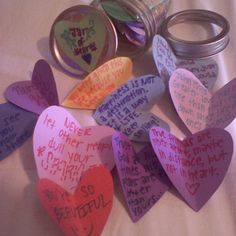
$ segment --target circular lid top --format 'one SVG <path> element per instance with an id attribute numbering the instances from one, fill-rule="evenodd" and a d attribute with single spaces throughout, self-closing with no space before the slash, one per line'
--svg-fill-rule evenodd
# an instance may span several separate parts
<path id="1" fill-rule="evenodd" d="M 228 21 L 221 15 L 215 12 L 199 9 L 195 9 L 191 10 L 187 10 L 175 13 L 167 18 L 163 23 L 161 29 L 161 33 L 164 38 L 169 42 L 175 53 L 178 57 L 187 58 L 199 58 L 208 57 L 216 54 L 223 50 L 227 46 L 229 42 L 229 32 L 230 26 Z M 189 21 L 194 21 L 199 24 L 204 23 L 214 24 L 220 27 L 220 32 L 216 35 L 207 39 L 198 41 L 190 41 L 181 39 L 177 37 L 170 33 L 169 29 L 171 26 L 185 22 Z"/>
<path id="2" fill-rule="evenodd" d="M 56 18 L 51 28 L 50 37 L 50 49 L 54 58 L 63 69 L 68 72 L 75 75 L 81 75 L 89 73 L 97 67 L 115 56 L 118 42 L 115 28 L 107 16 L 92 6 L 82 5 L 78 5 L 65 10 Z"/>

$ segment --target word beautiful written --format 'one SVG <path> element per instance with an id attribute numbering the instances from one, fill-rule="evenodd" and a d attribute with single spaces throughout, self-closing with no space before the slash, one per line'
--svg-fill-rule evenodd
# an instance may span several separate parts
<path id="1" fill-rule="evenodd" d="M 98 191 L 94 185 L 90 184 L 85 184 L 87 185 L 82 185 L 77 189 L 75 194 L 71 195 L 66 191 L 60 188 L 44 188 L 42 191 L 43 198 L 46 203 L 50 206 L 53 217 L 57 222 L 63 228 L 67 235 L 95 235 L 97 228 L 97 223 L 94 221 L 97 214 L 99 215 L 101 212 L 111 207 L 112 203 L 103 193 Z"/>
<path id="2" fill-rule="evenodd" d="M 40 165 L 43 170 L 51 175 L 56 176 L 62 181 L 71 181 L 75 184 L 79 182 L 80 174 L 88 168 L 93 166 L 95 157 L 97 152 L 103 153 L 104 152 L 111 149 L 111 144 L 103 142 L 94 142 L 90 140 L 92 136 L 92 127 L 81 128 L 73 121 L 69 118 L 65 117 L 63 125 L 57 123 L 57 121 L 48 114 L 46 114 L 42 124 L 48 128 L 46 145 L 39 145 L 37 148 L 37 157 L 42 159 Z"/>

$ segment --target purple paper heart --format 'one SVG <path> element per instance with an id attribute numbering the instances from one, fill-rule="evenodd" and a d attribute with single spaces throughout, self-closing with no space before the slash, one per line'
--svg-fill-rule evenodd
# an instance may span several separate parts
<path id="1" fill-rule="evenodd" d="M 37 120 L 37 116 L 33 113 L 24 110 L 10 103 L 3 103 L 5 104 L 0 104 L 0 160 L 2 160 L 8 155 L 23 144 L 32 134 L 34 129 L 35 124 Z"/>
<path id="2" fill-rule="evenodd" d="M 50 67 L 47 62 L 43 60 L 39 60 L 35 65 L 32 77 L 32 81 L 20 81 L 12 84 L 6 89 L 5 94 L 6 99 L 16 105 L 26 110 L 33 112 L 37 114 L 41 114 L 41 112 L 49 106 L 54 105 L 59 105 L 58 96 L 56 86 L 52 72 Z"/>
<path id="3" fill-rule="evenodd" d="M 233 150 L 233 142 L 230 134 L 226 130 L 214 128 L 210 129 L 207 129 L 192 135 L 181 141 L 167 131 L 159 127 L 153 127 L 150 131 L 150 137 L 152 145 L 159 160 L 170 180 L 188 204 L 197 212 L 209 199 L 217 189 L 223 180 L 231 161 Z"/>
<path id="4" fill-rule="evenodd" d="M 151 146 L 152 145 L 148 145 L 137 154 L 135 152 L 132 145 L 127 136 L 119 132 L 113 133 L 112 142 L 113 148 L 115 161 L 123 191 L 130 214 L 131 218 L 135 222 L 139 220 L 161 197 L 168 189 L 170 184 L 160 164 L 157 160 L 154 152 Z"/>
<path id="5" fill-rule="evenodd" d="M 32 78 L 32 82 L 37 88 L 42 95 L 47 101 L 49 105 L 50 106 L 55 105 L 59 105 L 59 101 L 58 96 L 56 85 L 52 70 L 50 66 L 46 61 L 41 59 L 42 60 L 37 61 L 34 68 Z"/>

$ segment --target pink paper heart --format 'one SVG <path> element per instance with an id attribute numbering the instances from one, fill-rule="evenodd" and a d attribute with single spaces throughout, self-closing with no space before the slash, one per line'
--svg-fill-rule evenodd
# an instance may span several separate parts
<path id="1" fill-rule="evenodd" d="M 26 110 L 33 112 L 40 115 L 42 111 L 49 106 L 54 105 L 59 105 L 58 96 L 55 82 L 52 71 L 48 63 L 43 60 L 39 60 L 35 65 L 33 72 L 32 81 L 23 81 L 17 82 L 12 84 L 6 89 L 5 94 L 6 99 L 18 106 Z"/>
<path id="2" fill-rule="evenodd" d="M 214 127 L 217 128 L 224 128 L 231 123 L 234 119 L 236 115 L 236 97 L 235 93 L 236 85 L 236 79 L 231 80 L 231 81 L 212 95 L 191 72 L 184 69 L 176 69 L 173 73 L 169 81 L 169 89 L 171 97 L 178 114 L 190 131 L 193 133 L 197 132 L 206 128 Z"/>
<path id="3" fill-rule="evenodd" d="M 203 59 L 187 59 L 189 60 L 177 58 L 171 48 L 167 41 L 160 35 L 156 35 L 153 39 L 153 57 L 158 71 L 161 77 L 168 81 L 172 74 L 177 68 L 184 68 L 190 71 L 197 77 L 198 77 L 202 84 L 208 89 L 212 89 L 216 81 L 218 74 L 218 66 L 215 60 L 211 58 Z"/>
<path id="4" fill-rule="evenodd" d="M 40 116 L 36 125 L 33 137 L 33 144 L 35 159 L 39 177 L 42 178 L 47 178 L 55 182 L 60 185 L 68 191 L 73 192 L 77 186 L 78 183 L 83 172 L 91 167 L 103 164 L 110 170 L 114 167 L 114 163 L 111 138 L 112 134 L 115 131 L 111 128 L 103 126 L 93 126 L 81 128 L 77 121 L 73 117 L 73 116 L 64 109 L 56 106 L 52 106 L 43 111 L 43 112 Z"/>
<path id="5" fill-rule="evenodd" d="M 119 132 L 114 133 L 112 138 L 112 142 L 114 153 L 115 161 L 121 183 L 126 201 L 132 220 L 135 222 L 139 220 L 161 197 L 168 189 L 170 184 L 160 164 L 156 158 L 153 150 L 150 144 L 146 146 L 137 154 L 134 150 L 132 144 L 127 136 Z"/>
<path id="6" fill-rule="evenodd" d="M 157 127 L 153 127 L 150 131 L 150 138 L 152 145 L 159 160 L 166 173 L 173 184 L 188 204 L 196 211 L 200 210 L 203 205 L 207 202 L 217 189 L 223 180 L 230 164 L 233 152 L 233 142 L 230 134 L 226 131 L 222 129 L 212 128 L 199 132 L 188 137 L 182 141 L 177 138 L 164 129 Z"/>

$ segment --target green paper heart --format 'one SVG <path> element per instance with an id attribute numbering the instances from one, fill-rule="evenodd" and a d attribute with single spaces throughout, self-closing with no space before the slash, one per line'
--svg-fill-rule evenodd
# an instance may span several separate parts
<path id="1" fill-rule="evenodd" d="M 111 17 L 119 21 L 124 22 L 137 21 L 137 19 L 133 16 L 127 12 L 127 9 L 123 7 L 118 3 L 113 1 L 107 1 L 102 3 L 102 6 L 105 12 Z"/>
<path id="2" fill-rule="evenodd" d="M 57 22 L 54 26 L 54 30 L 56 41 L 61 51 L 68 57 L 81 67 L 85 71 L 89 73 L 97 67 L 99 60 L 103 53 L 105 42 L 107 32 L 104 24 L 99 15 L 95 14 L 83 17 L 80 21 L 76 22 L 68 21 L 61 21 Z"/>

